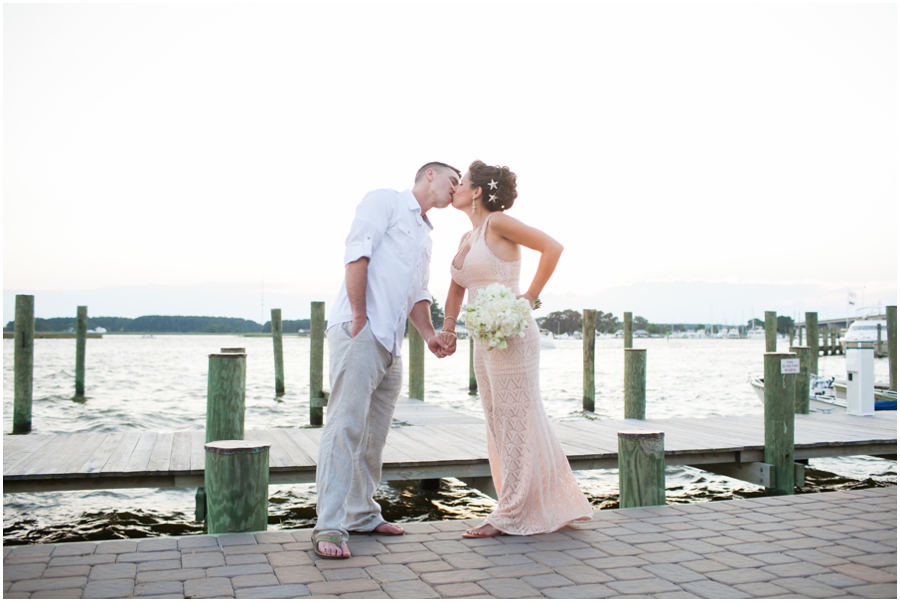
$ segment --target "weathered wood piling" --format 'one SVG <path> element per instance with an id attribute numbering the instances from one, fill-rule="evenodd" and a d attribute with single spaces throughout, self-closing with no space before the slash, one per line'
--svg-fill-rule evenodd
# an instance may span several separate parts
<path id="1" fill-rule="evenodd" d="M 888 340 L 889 374 L 890 390 L 897 392 L 897 305 L 886 307 L 887 313 Z"/>
<path id="2" fill-rule="evenodd" d="M 283 326 L 281 309 L 272 308 L 271 311 L 271 325 L 274 355 L 275 375 L 275 389 L 276 395 L 283 395 L 285 392 L 284 369 L 283 350 Z"/>
<path id="3" fill-rule="evenodd" d="M 24 434 L 30 432 L 32 428 L 33 370 L 34 362 L 34 295 L 16 295 L 14 329 L 15 333 L 14 366 L 14 387 L 13 434 Z"/>
<path id="4" fill-rule="evenodd" d="M 624 352 L 624 418 L 645 420 L 646 413 L 646 349 L 626 348 Z"/>
<path id="5" fill-rule="evenodd" d="M 665 462 L 664 433 L 659 431 L 649 432 L 618 432 L 619 508 L 665 505 Z"/>
<path id="6" fill-rule="evenodd" d="M 408 378 L 409 382 L 409 391 L 408 395 L 410 398 L 424 400 L 424 361 L 425 345 L 424 340 L 421 335 L 409 319 L 407 325 L 409 356 Z"/>
<path id="7" fill-rule="evenodd" d="M 799 374 L 798 372 L 795 379 L 794 414 L 809 414 L 810 372 L 810 357 L 811 351 L 808 346 L 790 346 L 789 351 L 796 354 L 800 363 Z"/>
<path id="8" fill-rule="evenodd" d="M 310 337 L 310 374 L 309 378 L 310 386 L 309 390 L 310 400 L 310 426 L 323 426 L 324 408 L 327 402 L 323 388 L 324 374 L 324 348 L 325 326 L 325 311 L 324 302 L 312 301 L 311 306 Z"/>
<path id="9" fill-rule="evenodd" d="M 797 354 L 773 352 L 764 354 L 764 462 L 773 467 L 773 481 L 768 491 L 777 495 L 788 495 L 794 493 L 794 413 L 796 385 L 795 380 L 799 370 Z M 815 334 L 816 328 L 811 328 L 808 332 Z M 810 350 L 810 357 L 814 359 L 814 355 Z"/>
<path id="10" fill-rule="evenodd" d="M 596 334 L 596 310 L 588 309 L 583 309 L 583 335 L 582 339 L 583 347 L 583 411 L 595 412 L 595 356 Z"/>
<path id="11" fill-rule="evenodd" d="M 246 354 L 227 353 L 209 354 L 209 364 L 205 442 L 244 439 L 246 366 Z"/>
<path id="12" fill-rule="evenodd" d="M 88 310 L 87 306 L 78 306 L 76 316 L 76 356 L 75 379 L 75 394 L 76 398 L 84 397 L 85 393 L 85 379 L 86 343 L 88 320 Z"/>
<path id="13" fill-rule="evenodd" d="M 632 312 L 624 312 L 623 325 L 623 330 L 624 348 L 628 349 L 633 347 L 633 335 Z"/>
<path id="14" fill-rule="evenodd" d="M 775 352 L 777 344 L 777 316 L 775 311 L 765 311 L 765 330 L 766 352 Z"/>
<path id="15" fill-rule="evenodd" d="M 810 363 L 810 371 L 811 375 L 818 375 L 819 338 L 818 316 L 817 312 L 806 312 L 806 344 L 810 349 L 811 358 Z"/>
<path id="16" fill-rule="evenodd" d="M 217 440 L 205 444 L 204 488 L 206 493 L 207 512 L 206 517 L 207 532 L 211 534 L 241 532 L 262 531 L 267 530 L 267 514 L 269 471 L 269 443 L 235 440 Z"/>

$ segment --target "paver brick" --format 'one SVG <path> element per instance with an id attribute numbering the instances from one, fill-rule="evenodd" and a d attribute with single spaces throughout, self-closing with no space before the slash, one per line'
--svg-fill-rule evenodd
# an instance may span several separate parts
<path id="1" fill-rule="evenodd" d="M 365 579 L 358 579 L 326 582 L 316 582 L 308 584 L 308 589 L 312 595 L 329 594 L 337 594 L 354 593 L 377 590 L 381 589 L 380 585 L 372 579 L 367 578 Z"/>
<path id="2" fill-rule="evenodd" d="M 846 593 L 866 598 L 883 599 L 897 599 L 897 583 L 890 584 L 886 583 L 884 584 L 872 584 L 861 586 L 855 586 L 847 589 Z"/>
<path id="3" fill-rule="evenodd" d="M 161 581 L 182 581 L 202 579 L 207 577 L 206 571 L 200 567 L 193 569 L 182 569 L 166 571 L 152 571 L 138 572 L 135 578 L 136 583 L 147 583 Z"/>
<path id="4" fill-rule="evenodd" d="M 480 569 L 495 566 L 495 564 L 492 560 L 474 552 L 468 551 L 463 553 L 445 554 L 443 556 L 444 561 L 458 569 Z"/>
<path id="5" fill-rule="evenodd" d="M 183 597 L 184 591 L 184 584 L 180 581 L 161 581 L 149 583 L 136 584 L 134 588 L 134 597 L 145 596 L 153 596 L 169 594 L 174 594 Z"/>
<path id="6" fill-rule="evenodd" d="M 794 595 L 790 591 L 786 589 L 769 582 L 755 582 L 751 583 L 745 583 L 735 584 L 734 588 L 746 593 L 755 598 L 765 598 L 788 595 Z"/>
<path id="7" fill-rule="evenodd" d="M 484 556 L 488 557 L 498 555 L 521 554 L 526 554 L 530 552 L 534 552 L 534 548 L 530 544 L 522 543 L 513 543 L 511 544 L 488 545 L 484 546 L 476 547 L 474 551 Z"/>
<path id="8" fill-rule="evenodd" d="M 254 537 L 258 543 L 262 544 L 273 543 L 277 544 L 292 543 L 295 541 L 291 533 L 282 531 L 268 531 L 264 532 L 259 532 L 254 534 Z"/>
<path id="9" fill-rule="evenodd" d="M 724 552 L 713 553 L 705 555 L 707 559 L 719 562 L 733 568 L 755 568 L 763 565 L 763 563 L 745 556 L 726 551 Z"/>
<path id="10" fill-rule="evenodd" d="M 812 579 L 802 578 L 783 578 L 770 581 L 774 584 L 789 590 L 793 593 L 814 598 L 827 598 L 840 596 L 844 593 L 843 591 Z"/>
<path id="11" fill-rule="evenodd" d="M 524 555 L 520 554 L 512 554 L 508 555 L 498 555 L 492 556 L 488 559 L 496 566 L 506 566 L 520 564 L 530 564 L 534 562 L 531 559 Z"/>
<path id="12" fill-rule="evenodd" d="M 456 598 L 481 596 L 487 596 L 487 592 L 480 586 L 474 583 L 455 583 L 457 584 L 436 585 L 433 589 L 439 594 L 441 598 Z"/>
<path id="13" fill-rule="evenodd" d="M 648 564 L 646 560 L 638 556 L 614 556 L 610 557 L 584 560 L 584 564 L 603 570 L 611 568 L 618 568 L 630 566 L 642 566 Z"/>
<path id="14" fill-rule="evenodd" d="M 458 541 L 452 540 L 439 540 L 435 541 L 425 542 L 423 545 L 431 551 L 438 554 L 442 554 L 467 553 L 471 552 L 472 549 Z"/>
<path id="15" fill-rule="evenodd" d="M 417 574 L 404 565 L 379 565 L 366 568 L 365 571 L 370 577 L 381 583 L 410 580 L 419 578 Z"/>
<path id="16" fill-rule="evenodd" d="M 494 578 L 516 578 L 553 572 L 553 570 L 545 565 L 532 562 L 526 564 L 521 564 L 493 567 L 484 570 L 484 572 Z"/>
<path id="17" fill-rule="evenodd" d="M 714 572 L 709 572 L 704 575 L 708 578 L 724 584 L 733 586 L 740 583 L 767 582 L 775 579 L 771 573 L 755 568 L 743 568 L 741 569 L 732 569 Z"/>
<path id="18" fill-rule="evenodd" d="M 30 579 L 38 579 L 42 577 L 47 567 L 47 563 L 32 563 L 30 564 L 24 564 L 4 566 L 3 575 L 4 581 L 16 581 Z"/>
<path id="19" fill-rule="evenodd" d="M 563 576 L 556 573 L 549 573 L 547 574 L 529 576 L 521 578 L 521 581 L 528 584 L 536 589 L 541 590 L 551 587 L 563 587 L 577 585 L 572 581 Z"/>
<path id="20" fill-rule="evenodd" d="M 438 561 L 432 561 L 412 563 L 405 565 L 409 569 L 417 574 L 429 572 L 435 572 L 449 570 L 453 568 L 450 564 L 442 560 Z"/>
<path id="21" fill-rule="evenodd" d="M 221 550 L 226 556 L 244 554 L 265 554 L 277 552 L 282 552 L 283 548 L 281 544 L 275 544 L 271 543 L 267 544 L 255 544 L 243 545 L 239 545 L 223 547 Z"/>
<path id="22" fill-rule="evenodd" d="M 704 580 L 700 581 L 680 584 L 681 588 L 702 598 L 712 599 L 735 598 L 750 598 L 751 595 L 735 588 L 724 584 L 709 580 Z"/>
<path id="23" fill-rule="evenodd" d="M 820 574 L 828 571 L 828 569 L 820 565 L 806 562 L 797 562 L 788 564 L 777 564 L 765 566 L 762 569 L 779 577 L 808 577 L 812 575 Z"/>
<path id="24" fill-rule="evenodd" d="M 439 560 L 442 558 L 434 553 L 430 552 L 409 552 L 394 554 L 383 554 L 372 557 L 367 557 L 383 564 L 404 564 L 412 562 L 418 562 L 434 560 Z"/>
<path id="25" fill-rule="evenodd" d="M 254 533 L 229 533 L 223 534 L 216 535 L 218 545 L 222 547 L 242 545 L 251 545 L 256 543 L 256 538 Z"/>
<path id="26" fill-rule="evenodd" d="M 366 556 L 351 556 L 350 558 L 344 559 L 319 559 L 315 560 L 315 566 L 320 570 L 326 570 L 338 568 L 362 568 L 381 564 L 376 557 Z"/>
<path id="27" fill-rule="evenodd" d="M 581 564 L 581 562 L 573 557 L 562 552 L 554 551 L 541 551 L 528 553 L 524 555 L 536 562 L 550 567 L 571 566 Z"/>
<path id="28" fill-rule="evenodd" d="M 138 540 L 116 540 L 114 541 L 106 541 L 98 543 L 95 553 L 105 554 L 106 553 L 118 554 L 123 553 L 133 553 L 138 551 Z"/>
<path id="29" fill-rule="evenodd" d="M 56 545 L 52 548 L 51 552 L 53 557 L 70 556 L 81 556 L 95 553 L 97 545 L 96 543 L 64 543 Z"/>
<path id="30" fill-rule="evenodd" d="M 181 558 L 181 552 L 174 550 L 167 551 L 127 553 L 118 555 L 117 562 L 123 562 L 138 563 L 161 560 L 171 560 Z"/>
<path id="31" fill-rule="evenodd" d="M 48 565 L 50 567 L 81 565 L 88 565 L 92 566 L 97 564 L 114 563 L 117 557 L 115 554 L 102 554 L 98 555 L 78 556 L 52 556 Z M 123 560 L 124 563 L 129 560 Z"/>
<path id="32" fill-rule="evenodd" d="M 851 563 L 862 564 L 872 567 L 881 568 L 897 566 L 897 555 L 895 551 L 894 553 L 877 553 L 847 558 Z"/>
<path id="33" fill-rule="evenodd" d="M 219 544 L 216 536 L 210 535 L 205 535 L 203 536 L 194 536 L 177 538 L 178 549 L 183 550 L 196 549 L 210 547 L 218 548 Z"/>
<path id="34" fill-rule="evenodd" d="M 151 538 L 138 541 L 137 552 L 148 552 L 169 551 L 178 549 L 178 541 L 171 538 Z"/>
<path id="35" fill-rule="evenodd" d="M 84 587 L 87 582 L 87 577 L 77 576 L 79 577 L 69 577 L 42 579 L 30 579 L 14 582 L 10 587 L 9 592 L 34 592 L 48 590 L 76 588 Z"/>
<path id="36" fill-rule="evenodd" d="M 67 589 L 44 591 L 40 591 L 30 594 L 30 599 L 79 599 L 83 597 L 83 588 L 74 588 L 72 589 Z M 28 594 L 23 594 L 24 596 L 28 596 Z"/>
<path id="37" fill-rule="evenodd" d="M 264 573 L 262 574 L 257 574 L 239 575 L 231 578 L 232 586 L 236 592 L 240 589 L 264 587 L 281 585 L 277 577 L 272 573 Z"/>
<path id="38" fill-rule="evenodd" d="M 556 567 L 555 572 L 567 578 L 577 585 L 584 585 L 591 584 L 604 583 L 614 580 L 611 576 L 594 568 L 583 565 L 575 565 L 577 566 Z"/>
<path id="39" fill-rule="evenodd" d="M 113 580 L 89 581 L 84 588 L 82 597 L 91 599 L 108 598 L 124 598 L 133 596 L 135 583 L 133 579 L 119 579 Z"/>
<path id="40" fill-rule="evenodd" d="M 233 554 L 224 556 L 226 565 L 237 565 L 250 564 L 267 563 L 267 557 L 263 554 Z"/>
<path id="41" fill-rule="evenodd" d="M 234 596 L 234 591 L 232 587 L 230 579 L 222 577 L 188 580 L 184 582 L 184 594 L 185 598 L 209 598 L 230 597 Z"/>
<path id="42" fill-rule="evenodd" d="M 198 552 L 192 553 L 186 553 L 181 556 L 182 564 L 184 568 L 208 568 L 218 566 L 224 566 L 226 563 L 224 555 L 220 551 L 210 552 Z"/>
<path id="43" fill-rule="evenodd" d="M 89 581 L 94 581 L 118 579 L 134 579 L 136 575 L 136 571 L 137 565 L 130 563 L 116 563 L 112 564 L 97 565 L 92 568 L 89 577 Z"/>
<path id="44" fill-rule="evenodd" d="M 540 596 L 540 592 L 534 588 L 518 579 L 509 579 L 500 578 L 480 581 L 477 584 L 483 588 L 491 595 L 500 598 L 522 598 L 536 596 Z"/>
<path id="45" fill-rule="evenodd" d="M 558 588 L 548 588 L 541 591 L 542 596 L 549 598 L 560 599 L 585 599 L 608 598 L 616 596 L 617 592 L 603 585 L 594 584 L 582 585 L 569 586 Z"/>
<path id="46" fill-rule="evenodd" d="M 281 584 L 285 585 L 292 584 L 307 584 L 320 581 L 325 581 L 325 577 L 319 569 L 314 566 L 284 566 L 275 569 L 275 574 Z"/>
<path id="47" fill-rule="evenodd" d="M 339 569 L 322 570 L 322 574 L 326 581 L 334 581 L 354 579 L 365 579 L 369 577 L 369 574 L 362 568 L 343 568 Z"/>
<path id="48" fill-rule="evenodd" d="M 93 567 L 90 565 L 71 565 L 73 566 L 48 567 L 41 576 L 43 578 L 68 577 L 77 576 L 88 576 Z M 7 575 L 7 567 L 4 567 L 4 575 Z"/>
<path id="49" fill-rule="evenodd" d="M 883 583 L 896 582 L 897 577 L 894 574 L 875 568 L 853 563 L 831 566 L 830 570 L 871 583 Z"/>
<path id="50" fill-rule="evenodd" d="M 268 563 L 274 567 L 305 565 L 307 566 L 315 564 L 308 553 L 301 551 L 284 551 L 280 552 L 275 552 L 267 554 Z"/>
<path id="51" fill-rule="evenodd" d="M 474 569 L 459 570 L 431 573 L 425 573 L 421 575 L 421 579 L 430 585 L 436 585 L 452 583 L 469 582 L 474 582 L 491 577 L 488 573 L 482 570 Z"/>
<path id="52" fill-rule="evenodd" d="M 163 570 L 174 570 L 182 568 L 182 562 L 180 557 L 176 559 L 144 562 L 142 563 L 137 563 L 137 572 Z"/>
<path id="53" fill-rule="evenodd" d="M 8 547 L 4 548 L 5 555 L 3 560 L 4 566 L 16 564 L 25 564 L 41 562 L 48 562 L 53 551 L 53 546 L 22 546 L 12 548 Z"/>
<path id="54" fill-rule="evenodd" d="M 275 574 L 273 567 L 267 564 L 252 564 L 250 565 L 241 565 L 213 567 L 206 569 L 206 577 L 222 577 L 231 578 L 244 575 Z"/>
<path id="55" fill-rule="evenodd" d="M 294 598 L 303 596 L 307 596 L 311 593 L 306 586 L 297 584 L 291 585 L 281 585 L 240 589 L 235 588 L 235 597 L 246 599 L 269 599 Z"/>
<path id="56" fill-rule="evenodd" d="M 370 538 L 366 538 L 361 540 L 354 539 L 349 545 L 352 555 L 357 556 L 367 555 L 372 556 L 385 553 L 389 551 L 386 546 Z"/>
<path id="57" fill-rule="evenodd" d="M 382 584 L 381 589 L 392 598 L 413 599 L 433 599 L 441 597 L 432 587 L 418 580 L 411 580 L 409 581 L 400 581 Z M 447 587 L 454 587 L 449 585 Z"/>

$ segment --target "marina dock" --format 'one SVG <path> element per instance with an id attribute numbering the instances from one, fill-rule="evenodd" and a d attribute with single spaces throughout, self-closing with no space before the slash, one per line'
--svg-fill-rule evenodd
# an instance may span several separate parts
<path id="1" fill-rule="evenodd" d="M 4 492 L 20 492 L 104 489 L 147 487 L 198 487 L 203 485 L 205 432 L 200 430 L 173 432 L 120 431 L 112 433 L 3 435 Z M 766 485 L 765 474 L 757 474 L 764 456 L 764 418 L 762 414 L 730 417 L 647 419 L 582 419 L 552 424 L 574 471 L 618 467 L 618 431 L 664 431 L 666 465 L 689 465 Z M 483 420 L 411 399 L 402 399 L 384 451 L 384 480 L 427 479 L 453 477 L 466 481 L 490 476 Z M 856 416 L 842 413 L 795 415 L 794 459 L 864 455 L 897 456 L 897 411 L 881 411 L 872 416 Z M 269 443 L 270 484 L 313 483 L 321 428 L 247 430 L 244 439 Z"/>
<path id="2" fill-rule="evenodd" d="M 294 598 L 528 598 L 846 598 L 897 599 L 897 500 L 896 487 L 677 505 L 596 511 L 592 519 L 550 534 L 462 540 L 461 532 L 480 521 L 448 521 L 405 524 L 405 536 L 353 535 L 349 543 L 353 557 L 345 560 L 323 560 L 311 553 L 310 529 L 248 533 L 4 547 L 4 598 Z"/>

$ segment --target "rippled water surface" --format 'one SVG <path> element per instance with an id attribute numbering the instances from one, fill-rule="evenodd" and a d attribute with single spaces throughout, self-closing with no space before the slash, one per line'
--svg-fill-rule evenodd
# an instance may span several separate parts
<path id="1" fill-rule="evenodd" d="M 308 420 L 309 338 L 284 337 L 286 394 L 275 397 L 272 339 L 231 335 L 156 335 L 152 338 L 126 335 L 108 335 L 87 341 L 86 400 L 74 402 L 75 339 L 39 339 L 35 341 L 33 433 L 204 430 L 209 354 L 228 346 L 247 348 L 246 429 L 307 426 Z M 136 489 L 107 491 L 4 494 L 4 544 L 202 533 L 202 525 L 193 520 L 195 489 Z M 717 340 L 639 339 L 634 345 L 647 348 L 647 415 L 656 418 L 750 415 L 762 413 L 762 405 L 748 383 L 748 375 L 763 372 L 763 340 Z M 378 495 L 388 521 L 412 521 L 469 518 L 490 513 L 493 501 L 454 479 L 443 479 L 436 490 L 423 490 L 418 481 L 383 483 Z M 541 381 L 545 407 L 552 421 L 582 420 L 582 345 L 580 340 L 556 340 L 556 348 L 541 351 Z M 481 418 L 480 399 L 468 394 L 468 346 L 464 340 L 457 355 L 442 360 L 426 356 L 426 401 Z M 877 486 L 896 482 L 896 462 L 864 457 L 812 460 L 806 490 Z M 669 467 L 666 476 L 668 503 L 697 502 L 761 495 L 760 487 L 687 467 Z M 623 341 L 603 338 L 596 345 L 596 413 L 602 417 L 621 418 L 623 411 Z M 270 486 L 269 529 L 306 527 L 315 523 L 315 489 L 312 485 Z M 580 484 L 596 508 L 616 507 L 618 486 L 615 469 L 576 472 Z M 12 435 L 13 341 L 3 340 L 4 438 Z M 820 375 L 844 375 L 843 356 L 819 358 Z M 887 359 L 875 359 L 876 381 L 888 379 Z M 779 350 L 786 350 L 789 342 L 780 339 Z"/>

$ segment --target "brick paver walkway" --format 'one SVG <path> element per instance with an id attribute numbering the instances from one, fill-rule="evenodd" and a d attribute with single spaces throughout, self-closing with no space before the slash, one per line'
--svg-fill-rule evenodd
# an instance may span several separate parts
<path id="1" fill-rule="evenodd" d="M 324 561 L 312 555 L 308 530 L 10 547 L 4 547 L 4 598 L 114 598 L 137 597 L 192 598 L 263 598 L 314 597 L 381 598 L 536 597 L 559 598 L 684 598 L 897 598 L 897 495 L 895 487 L 877 489 L 596 512 L 594 520 L 554 534 L 469 540 L 460 538 L 460 532 L 478 521 L 457 521 L 408 524 L 406 536 L 354 536 L 350 543 L 353 559 Z"/>

